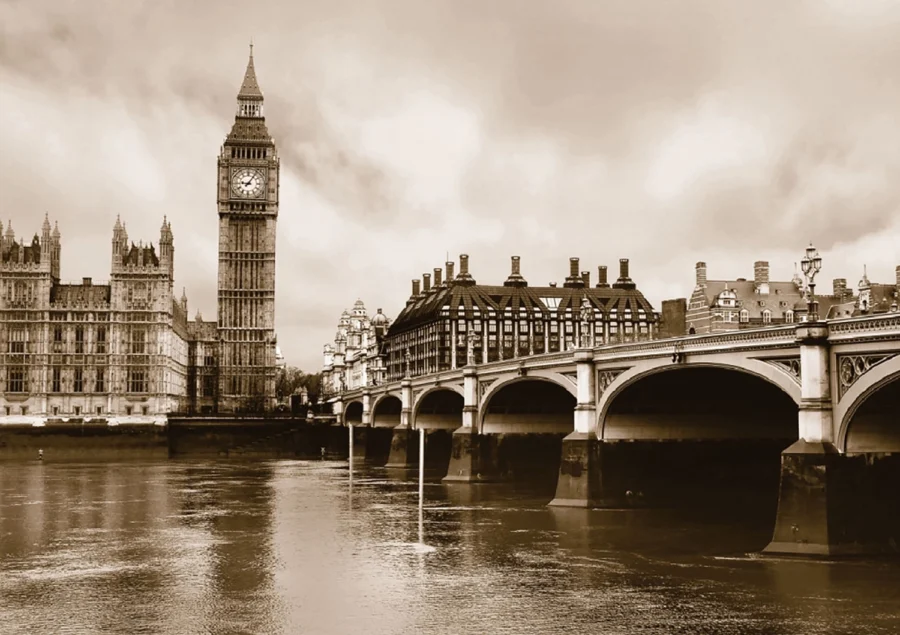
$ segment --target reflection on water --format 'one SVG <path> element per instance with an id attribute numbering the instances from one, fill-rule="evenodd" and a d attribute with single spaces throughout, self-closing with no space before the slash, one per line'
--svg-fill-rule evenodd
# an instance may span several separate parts
<path id="1" fill-rule="evenodd" d="M 417 474 L 328 461 L 214 462 L 171 461 L 145 464 L 5 464 L 0 469 L 0 632 L 6 633 L 435 633 L 551 633 L 568 631 L 614 633 L 895 633 L 900 626 L 900 562 L 883 560 L 815 562 L 748 556 L 766 544 L 772 519 L 746 512 L 605 511 L 545 507 L 553 492 L 544 487 L 504 485 L 441 485 L 436 474 L 420 482 Z"/>

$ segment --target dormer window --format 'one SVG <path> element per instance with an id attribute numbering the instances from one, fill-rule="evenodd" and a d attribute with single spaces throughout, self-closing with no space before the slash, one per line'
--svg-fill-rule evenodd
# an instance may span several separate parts
<path id="1" fill-rule="evenodd" d="M 762 312 L 762 319 L 764 324 L 768 324 L 771 323 L 771 312 L 767 309 Z"/>
<path id="2" fill-rule="evenodd" d="M 743 323 L 748 323 L 749 321 L 749 311 L 745 309 L 744 309 L 740 311 L 740 322 Z"/>
<path id="3" fill-rule="evenodd" d="M 793 323 L 794 321 L 794 312 L 790 310 L 789 310 L 785 312 L 785 322 L 788 323 Z"/>

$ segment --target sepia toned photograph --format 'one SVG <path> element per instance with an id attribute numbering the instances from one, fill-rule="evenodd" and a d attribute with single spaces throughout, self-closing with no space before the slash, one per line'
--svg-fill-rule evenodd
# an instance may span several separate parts
<path id="1" fill-rule="evenodd" d="M 319 635 L 632 635 L 892 635 L 900 632 L 900 0 L 0 0 L 0 634 Z"/>

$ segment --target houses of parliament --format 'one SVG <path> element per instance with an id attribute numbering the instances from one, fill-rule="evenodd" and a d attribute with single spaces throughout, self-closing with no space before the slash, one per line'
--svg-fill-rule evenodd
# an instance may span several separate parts
<path id="1" fill-rule="evenodd" d="M 218 159 L 217 198 L 219 224 L 217 320 L 189 319 L 187 296 L 176 297 L 174 289 L 175 239 L 170 222 L 163 218 L 157 243 L 130 240 L 125 224 L 118 217 L 112 227 L 110 280 L 100 285 L 85 277 L 78 285 L 60 282 L 63 235 L 47 216 L 33 239 L 17 238 L 11 223 L 0 234 L 0 418 L 30 420 L 79 417 L 115 421 L 164 421 L 167 413 L 228 413 L 266 410 L 274 405 L 276 366 L 274 311 L 276 227 L 279 203 L 279 158 L 264 118 L 264 99 L 256 78 L 252 50 L 237 100 L 234 123 L 222 146 Z"/>

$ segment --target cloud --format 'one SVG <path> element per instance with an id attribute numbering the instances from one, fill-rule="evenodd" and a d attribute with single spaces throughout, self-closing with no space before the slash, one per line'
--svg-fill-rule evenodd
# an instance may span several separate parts
<path id="1" fill-rule="evenodd" d="M 580 256 L 585 271 L 629 257 L 632 275 L 653 303 L 691 292 L 694 261 L 707 260 L 712 277 L 751 276 L 753 260 L 769 259 L 773 276 L 788 278 L 804 246 L 813 239 L 825 257 L 824 275 L 857 279 L 866 263 L 872 279 L 891 280 L 900 257 L 900 114 L 900 13 L 886 0 L 726 3 L 704 0 L 664 3 L 653 0 L 576 1 L 502 0 L 276 2 L 177 2 L 9 0 L 0 6 L 0 181 L 0 217 L 11 219 L 19 235 L 35 232 L 46 209 L 63 231 L 63 277 L 108 276 L 110 227 L 120 213 L 134 239 L 155 240 L 164 214 L 175 229 L 176 287 L 186 286 L 192 309 L 215 315 L 217 224 L 213 176 L 219 148 L 230 127 L 250 36 L 256 43 L 256 67 L 266 100 L 267 122 L 282 159 L 281 211 L 279 217 L 276 321 L 280 345 L 290 363 L 314 369 L 342 311 L 358 298 L 395 316 L 409 293 L 409 280 L 467 252 L 476 280 L 498 283 L 507 276 L 510 255 L 521 255 L 523 275 L 534 285 L 566 277 L 569 256 Z"/>

